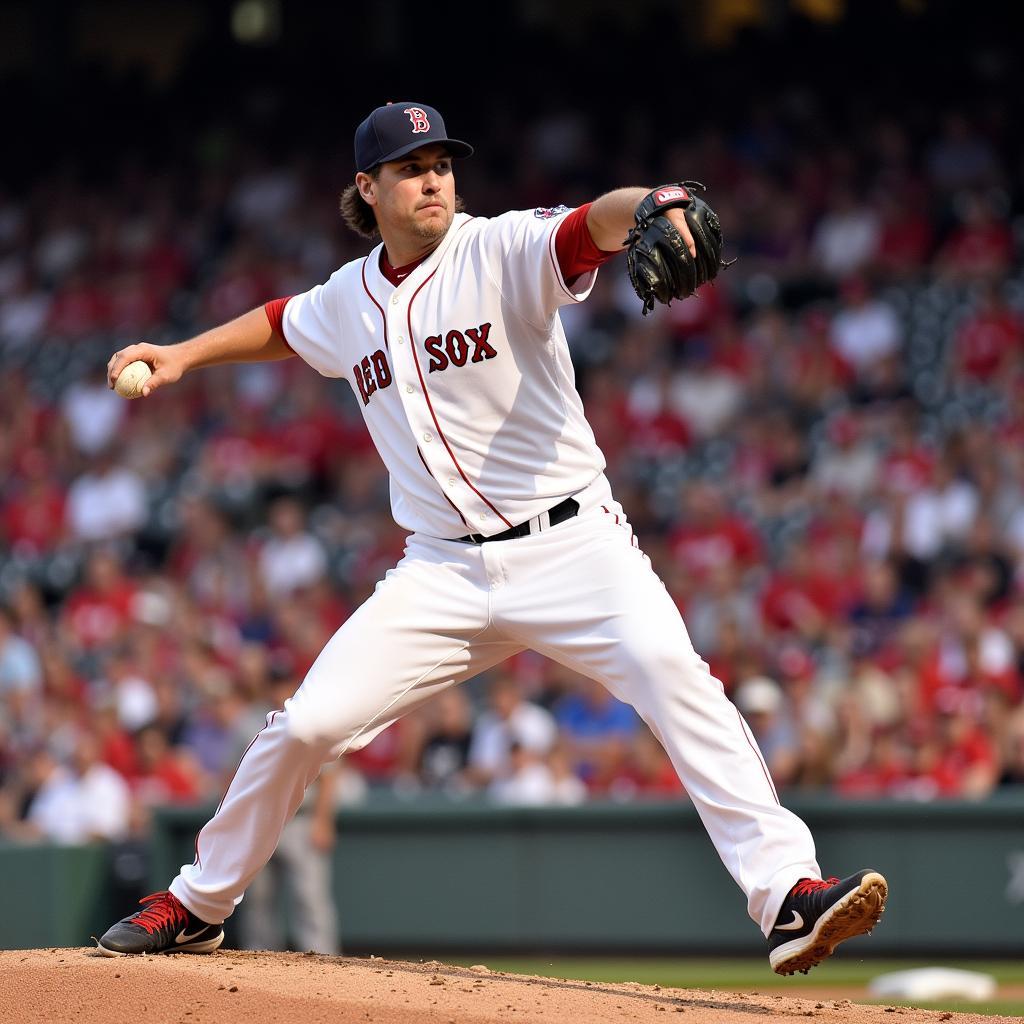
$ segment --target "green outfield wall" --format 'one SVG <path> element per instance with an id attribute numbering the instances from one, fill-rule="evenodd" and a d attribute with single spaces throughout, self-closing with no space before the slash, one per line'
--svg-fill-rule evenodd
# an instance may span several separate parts
<path id="1" fill-rule="evenodd" d="M 113 901 L 111 882 L 112 853 L 106 846 L 74 847 L 0 844 L 0 948 L 8 949 L 77 946 L 87 944 L 101 921 L 100 914 L 107 912 Z"/>
<path id="2" fill-rule="evenodd" d="M 503 809 L 477 804 L 424 800 L 378 802 L 340 814 L 335 883 L 345 948 L 350 951 L 521 950 L 759 954 L 765 944 L 746 915 L 743 898 L 721 865 L 694 810 L 687 804 L 590 805 L 571 809 Z M 817 799 L 787 800 L 813 830 L 823 871 L 842 875 L 869 865 L 885 872 L 892 891 L 884 923 L 858 953 L 1024 955 L 1024 794 L 982 803 L 839 803 Z M 103 848 L 75 849 L 0 846 L 5 910 L 0 919 L 0 946 L 7 948 L 82 944 L 131 907 L 112 904 L 111 858 Z M 158 816 L 149 862 L 150 889 L 164 888 L 181 863 L 194 857 L 194 836 L 211 809 L 165 811 Z"/>

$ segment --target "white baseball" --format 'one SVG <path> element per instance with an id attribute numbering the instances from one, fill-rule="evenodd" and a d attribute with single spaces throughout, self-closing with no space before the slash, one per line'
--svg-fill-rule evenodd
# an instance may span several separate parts
<path id="1" fill-rule="evenodd" d="M 144 361 L 136 360 L 125 366 L 120 372 L 115 382 L 114 390 L 121 396 L 128 399 L 134 399 L 142 396 L 142 387 L 152 375 L 150 368 Z"/>

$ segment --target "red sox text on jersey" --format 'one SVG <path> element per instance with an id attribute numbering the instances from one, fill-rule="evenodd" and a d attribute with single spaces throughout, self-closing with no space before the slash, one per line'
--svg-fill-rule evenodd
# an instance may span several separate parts
<path id="1" fill-rule="evenodd" d="M 464 366 L 468 359 L 472 364 L 496 357 L 498 353 L 488 341 L 491 324 L 485 323 L 476 328 L 468 328 L 464 331 L 452 330 L 427 337 L 424 343 L 425 350 L 431 356 L 428 373 L 443 371 L 451 365 L 459 367 Z M 365 406 L 371 397 L 378 389 L 382 390 L 391 384 L 392 377 L 385 353 L 379 349 L 369 356 L 364 356 L 360 363 L 353 366 L 353 377 Z"/>

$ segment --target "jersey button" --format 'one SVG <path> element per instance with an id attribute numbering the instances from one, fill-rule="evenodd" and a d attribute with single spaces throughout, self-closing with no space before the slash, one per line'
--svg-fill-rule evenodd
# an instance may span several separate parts
<path id="1" fill-rule="evenodd" d="M 394 296 L 391 300 L 391 304 L 393 305 L 397 305 L 399 301 L 398 297 Z"/>
<path id="2" fill-rule="evenodd" d="M 488 515 L 487 511 L 482 511 L 480 515 L 481 519 L 487 519 Z"/>
<path id="3" fill-rule="evenodd" d="M 448 484 L 450 487 L 454 487 L 456 483 L 456 479 L 453 477 L 449 477 L 448 480 Z"/>
<path id="4" fill-rule="evenodd" d="M 425 433 L 423 436 L 424 441 L 428 443 L 432 441 L 432 435 L 429 433 Z"/>
<path id="5" fill-rule="evenodd" d="M 412 385 L 407 384 L 406 387 L 406 392 L 411 394 L 414 390 Z"/>
<path id="6" fill-rule="evenodd" d="M 398 344 L 403 344 L 405 339 L 401 336 L 397 336 L 396 340 Z"/>

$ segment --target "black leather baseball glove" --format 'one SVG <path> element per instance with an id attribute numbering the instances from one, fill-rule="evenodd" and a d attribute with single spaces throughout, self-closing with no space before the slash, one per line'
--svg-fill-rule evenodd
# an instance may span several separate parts
<path id="1" fill-rule="evenodd" d="M 642 301 L 644 315 L 652 311 L 656 302 L 669 305 L 673 299 L 684 299 L 693 294 L 698 287 L 714 279 L 721 268 L 730 266 L 736 260 L 724 261 L 721 257 L 723 240 L 719 220 L 713 209 L 692 191 L 696 188 L 705 191 L 705 186 L 699 182 L 686 181 L 659 187 L 651 191 L 638 205 L 635 212 L 636 227 L 631 228 L 626 240 L 628 273 L 632 286 Z M 696 256 L 691 255 L 682 235 L 663 213 L 672 208 L 682 209 L 696 247 Z"/>

